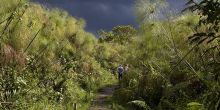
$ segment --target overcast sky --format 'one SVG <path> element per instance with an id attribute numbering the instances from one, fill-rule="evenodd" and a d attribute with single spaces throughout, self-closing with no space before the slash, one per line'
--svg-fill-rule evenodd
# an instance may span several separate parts
<path id="1" fill-rule="evenodd" d="M 135 15 L 133 9 L 134 1 L 136 0 L 34 0 L 32 1 L 38 2 L 47 6 L 61 8 L 67 11 L 72 15 L 76 17 L 85 19 L 87 23 L 86 30 L 96 34 L 97 31 L 101 29 L 109 30 L 113 27 L 119 25 L 130 25 L 137 26 Z M 181 10 L 183 8 L 185 0 L 168 0 L 170 4 L 171 9 Z"/>

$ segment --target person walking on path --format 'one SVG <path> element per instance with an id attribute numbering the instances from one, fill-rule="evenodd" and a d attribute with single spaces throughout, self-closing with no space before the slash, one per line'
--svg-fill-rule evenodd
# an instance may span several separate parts
<path id="1" fill-rule="evenodd" d="M 125 68 L 121 65 L 120 64 L 117 70 L 118 74 L 118 79 L 121 80 L 123 76 L 124 69 Z"/>
<path id="2" fill-rule="evenodd" d="M 125 74 L 127 74 L 129 70 L 129 65 L 127 63 L 126 66 L 125 65 L 124 70 Z"/>

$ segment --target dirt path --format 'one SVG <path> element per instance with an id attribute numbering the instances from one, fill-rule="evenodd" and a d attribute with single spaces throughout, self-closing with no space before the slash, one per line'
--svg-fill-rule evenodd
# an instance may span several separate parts
<path id="1" fill-rule="evenodd" d="M 94 100 L 93 101 L 91 107 L 87 110 L 113 110 L 111 109 L 110 109 L 112 104 L 111 103 L 109 97 L 111 97 L 114 91 L 114 90 L 116 87 L 117 86 L 114 85 L 110 86 L 100 89 L 98 93 L 97 98 Z"/>

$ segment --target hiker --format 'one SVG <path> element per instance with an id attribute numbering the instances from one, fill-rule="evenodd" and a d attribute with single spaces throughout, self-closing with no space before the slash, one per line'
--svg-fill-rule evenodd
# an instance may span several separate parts
<path id="1" fill-rule="evenodd" d="M 124 66 L 125 70 L 125 74 L 127 74 L 129 69 L 129 65 L 127 63 L 125 67 Z"/>
<path id="2" fill-rule="evenodd" d="M 122 78 L 122 74 L 123 76 L 124 69 L 122 65 L 119 65 L 118 70 L 117 68 L 118 75 L 118 79 L 121 80 Z"/>

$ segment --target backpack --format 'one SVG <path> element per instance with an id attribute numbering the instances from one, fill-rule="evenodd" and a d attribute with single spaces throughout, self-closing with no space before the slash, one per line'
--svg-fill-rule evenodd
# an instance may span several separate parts
<path id="1" fill-rule="evenodd" d="M 118 73 L 121 74 L 122 74 L 124 70 L 123 67 L 118 67 Z"/>

